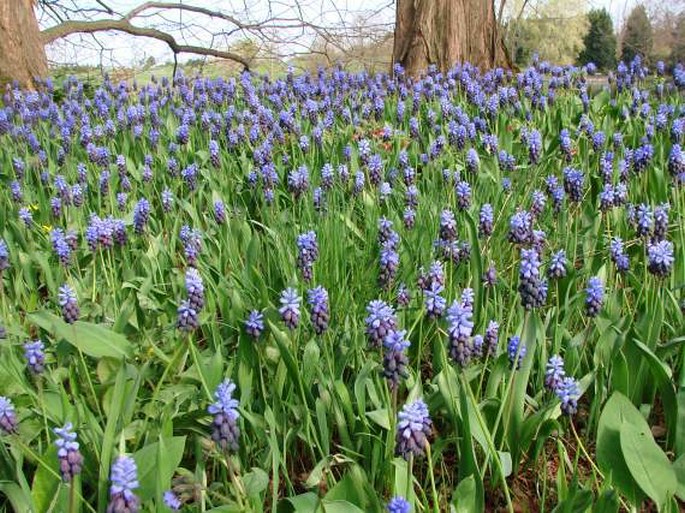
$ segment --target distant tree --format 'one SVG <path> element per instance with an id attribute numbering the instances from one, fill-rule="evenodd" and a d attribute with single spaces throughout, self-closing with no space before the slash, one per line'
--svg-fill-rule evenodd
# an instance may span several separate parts
<path id="1" fill-rule="evenodd" d="M 526 0 L 516 5 L 512 5 L 514 13 L 506 28 L 506 43 L 516 63 L 521 66 L 529 64 L 532 58 L 536 53 L 540 60 L 562 65 L 576 63 L 579 53 L 583 48 L 583 38 L 587 32 L 589 24 L 585 11 L 585 0 L 541 0 L 533 5 Z"/>
<path id="2" fill-rule="evenodd" d="M 678 18 L 674 33 L 674 42 L 669 59 L 670 63 L 673 65 L 680 62 L 685 64 L 685 11 Z"/>
<path id="3" fill-rule="evenodd" d="M 588 33 L 584 36 L 584 47 L 579 56 L 579 64 L 586 64 L 592 62 L 601 70 L 612 69 L 616 64 L 616 52 L 617 42 L 613 27 L 611 16 L 606 9 L 593 9 L 588 14 L 588 19 L 590 26 Z"/>
<path id="4" fill-rule="evenodd" d="M 649 61 L 651 57 L 653 44 L 653 33 L 651 23 L 648 17 L 646 9 L 643 5 L 637 5 L 631 12 L 625 24 L 622 45 L 622 50 L 621 59 L 625 62 L 631 62 L 636 55 L 640 55 L 645 61 Z"/>

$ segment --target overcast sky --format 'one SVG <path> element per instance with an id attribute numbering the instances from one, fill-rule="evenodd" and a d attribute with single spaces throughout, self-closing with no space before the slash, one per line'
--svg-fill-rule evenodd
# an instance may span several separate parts
<path id="1" fill-rule="evenodd" d="M 80 63 L 96 65 L 102 63 L 107 66 L 129 66 L 143 61 L 151 56 L 158 62 L 170 61 L 174 56 L 164 43 L 152 39 L 135 37 L 119 33 L 100 33 L 96 37 L 75 35 L 62 42 L 58 42 L 48 47 L 48 57 L 54 63 Z M 319 25 L 336 26 L 349 23 L 359 16 L 366 16 L 389 4 L 389 0 L 300 0 L 302 15 L 308 21 Z M 212 33 L 230 29 L 230 25 L 223 21 L 211 20 L 206 17 L 176 10 L 169 12 L 165 19 L 137 18 L 135 24 L 161 24 L 169 29 L 179 42 L 206 45 L 212 44 Z M 285 0 L 184 0 L 188 4 L 221 10 L 233 14 L 242 21 L 259 21 L 269 17 L 268 4 L 272 9 L 271 16 L 293 18 L 298 16 L 292 7 L 292 1 Z M 637 4 L 637 0 L 585 0 L 588 9 L 605 7 L 611 14 L 616 27 L 620 26 L 632 7 Z M 312 41 L 312 33 L 290 32 L 294 42 L 286 48 L 294 51 L 303 50 L 305 45 Z M 139 4 L 144 0 L 109 0 L 109 5 L 123 14 Z M 393 8 L 387 8 L 374 15 L 373 22 L 393 22 Z M 236 36 L 232 38 L 214 38 L 214 47 L 226 48 Z M 80 6 L 95 6 L 95 0 L 73 0 Z M 176 30 L 179 20 L 192 27 L 182 32 Z M 40 20 L 43 27 L 54 24 L 44 15 Z M 185 60 L 194 55 L 184 55 Z"/>

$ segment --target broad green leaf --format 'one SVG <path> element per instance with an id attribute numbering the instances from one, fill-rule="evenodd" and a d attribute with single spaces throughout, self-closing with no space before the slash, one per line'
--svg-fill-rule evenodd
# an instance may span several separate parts
<path id="1" fill-rule="evenodd" d="M 28 320 L 51 334 L 57 339 L 64 339 L 85 354 L 96 358 L 105 357 L 122 358 L 130 356 L 133 351 L 131 344 L 123 335 L 113 332 L 104 326 L 82 321 L 78 321 L 70 325 L 55 315 L 47 311 L 42 311 L 27 315 Z"/>
<path id="2" fill-rule="evenodd" d="M 254 466 L 251 471 L 243 475 L 242 479 L 245 487 L 246 494 L 249 496 L 255 496 L 260 494 L 267 488 L 269 481 L 268 474 L 263 470 Z"/>
<path id="3" fill-rule="evenodd" d="M 323 500 L 323 511 L 326 513 L 364 513 L 364 510 L 347 501 L 341 500 L 331 501 Z"/>
<path id="4" fill-rule="evenodd" d="M 620 428 L 620 443 L 626 463 L 633 477 L 643 491 L 659 506 L 665 506 L 676 491 L 677 485 L 675 473 L 666 455 L 654 440 L 650 430 L 644 426 L 636 426 L 628 422 L 623 422 Z"/>
<path id="5" fill-rule="evenodd" d="M 375 423 L 381 427 L 386 430 L 390 430 L 390 421 L 389 414 L 387 409 L 379 409 L 368 412 L 366 412 L 366 416 L 368 417 Z"/>
<path id="6" fill-rule="evenodd" d="M 36 511 L 34 507 L 30 496 L 26 494 L 18 484 L 7 481 L 0 481 L 0 493 L 5 495 L 7 497 L 15 512 L 31 512 Z"/>
<path id="7" fill-rule="evenodd" d="M 316 513 L 321 503 L 319 497 L 313 493 L 309 492 L 293 497 L 288 497 L 285 501 L 289 502 L 291 507 L 290 511 L 294 513 Z M 280 504 L 278 510 L 281 511 Z M 284 508 L 284 512 L 289 510 Z"/>
<path id="8" fill-rule="evenodd" d="M 59 470 L 57 456 L 57 448 L 52 444 L 41 459 L 45 463 L 51 467 L 47 468 L 43 465 L 39 463 L 33 478 L 31 490 L 33 501 L 38 512 L 42 512 L 47 511 L 54 500 L 61 481 L 59 477 Z"/>
<path id="9" fill-rule="evenodd" d="M 132 455 L 138 467 L 138 474 L 140 486 L 137 493 L 143 502 L 154 497 L 156 493 L 156 482 L 158 478 L 165 486 L 169 486 L 174 473 L 182 458 L 186 440 L 186 436 L 178 436 L 164 439 L 162 448 L 159 442 L 149 444 Z M 164 465 L 160 467 L 157 465 L 158 459 L 158 451 L 163 450 L 163 460 Z"/>
<path id="10" fill-rule="evenodd" d="M 452 502 L 453 511 L 456 513 L 469 513 L 478 511 L 477 502 L 477 490 L 476 483 L 473 474 L 462 480 L 454 491 Z"/>
<path id="11" fill-rule="evenodd" d="M 676 478 L 676 495 L 681 501 L 685 501 L 685 454 L 676 460 L 673 464 L 673 468 Z"/>
<path id="12" fill-rule="evenodd" d="M 606 476 L 611 476 L 612 481 L 617 487 L 634 505 L 639 503 L 643 496 L 626 463 L 621 449 L 620 430 L 623 423 L 629 423 L 635 426 L 649 429 L 643 417 L 626 396 L 618 392 L 614 392 L 605 405 L 600 417 L 598 427 L 596 454 L 598 466 Z"/>

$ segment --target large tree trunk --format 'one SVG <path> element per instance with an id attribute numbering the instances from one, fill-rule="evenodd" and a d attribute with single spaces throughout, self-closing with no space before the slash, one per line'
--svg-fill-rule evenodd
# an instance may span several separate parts
<path id="1" fill-rule="evenodd" d="M 33 8 L 33 0 L 0 0 L 0 85 L 16 80 L 24 86 L 33 86 L 35 78 L 47 76 L 47 61 L 42 38 Z"/>
<path id="2" fill-rule="evenodd" d="M 501 38 L 492 0 L 396 0 L 396 19 L 393 61 L 402 64 L 407 74 L 417 75 L 433 63 L 444 72 L 458 62 L 468 62 L 486 68 L 511 65 Z"/>

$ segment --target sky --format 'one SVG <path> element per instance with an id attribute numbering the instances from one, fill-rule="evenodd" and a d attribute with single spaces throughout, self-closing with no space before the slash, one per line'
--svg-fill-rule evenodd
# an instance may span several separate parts
<path id="1" fill-rule="evenodd" d="M 173 54 L 164 43 L 148 38 L 139 38 L 119 33 L 99 33 L 94 37 L 90 35 L 74 35 L 48 46 L 48 59 L 55 64 L 75 63 L 110 66 L 130 66 L 138 64 L 152 57 L 159 63 L 173 60 Z M 370 18 L 373 23 L 392 23 L 394 11 L 390 0 L 299 0 L 302 16 L 309 22 L 330 27 L 338 27 L 350 23 L 360 16 L 369 17 L 371 12 L 376 13 Z M 213 37 L 211 33 L 224 32 L 233 28 L 229 23 L 219 20 L 209 19 L 202 15 L 177 11 L 170 11 L 164 18 L 141 17 L 134 20 L 134 24 L 156 26 L 169 30 L 179 42 L 225 48 L 241 35 Z M 299 15 L 293 8 L 293 0 L 180 0 L 186 4 L 221 10 L 235 15 L 238 19 L 252 22 L 261 21 L 271 16 L 291 19 Z M 588 8 L 605 8 L 610 12 L 617 30 L 632 8 L 637 4 L 637 0 L 580 0 L 586 2 Z M 313 38 L 313 31 L 289 30 L 278 30 L 274 36 L 287 42 L 280 45 L 283 53 L 304 51 Z M 124 13 L 141 4 L 144 0 L 104 0 L 118 12 Z M 97 7 L 96 0 L 70 0 L 80 7 Z M 42 28 L 55 23 L 44 15 L 38 17 Z M 181 21 L 190 28 L 183 31 L 177 30 Z M 179 57 L 181 61 L 196 57 L 188 54 Z"/>

